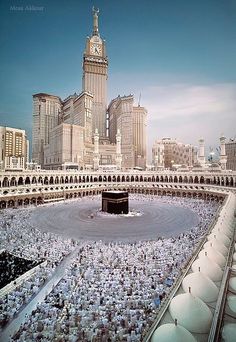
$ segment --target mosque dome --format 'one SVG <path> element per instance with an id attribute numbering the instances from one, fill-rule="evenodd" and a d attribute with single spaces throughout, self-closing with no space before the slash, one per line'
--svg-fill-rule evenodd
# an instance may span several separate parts
<path id="1" fill-rule="evenodd" d="M 205 274 L 208 277 L 214 282 L 220 281 L 221 280 L 223 275 L 223 271 L 221 270 L 220 266 L 213 261 L 206 255 L 204 255 L 197 259 L 193 262 L 192 267 L 193 272 L 197 272 L 199 270 L 199 266 L 201 271 L 201 272 Z"/>
<path id="2" fill-rule="evenodd" d="M 210 310 L 206 304 L 199 298 L 194 296 L 190 293 L 186 293 L 184 294 L 180 294 L 173 298 L 169 306 L 169 310 L 171 315 L 173 319 L 177 319 L 180 325 L 181 325 L 191 332 L 196 333 L 207 333 L 210 329 L 212 318 L 212 314 Z"/>
<path id="3" fill-rule="evenodd" d="M 217 250 L 219 252 L 224 256 L 226 256 L 228 254 L 228 250 L 224 244 L 222 242 L 215 238 L 210 241 L 208 241 L 204 244 L 204 248 L 206 248 L 210 246 Z"/>
<path id="4" fill-rule="evenodd" d="M 167 323 L 169 324 L 164 324 L 157 328 L 152 336 L 151 341 L 152 342 L 174 342 L 172 341 L 179 342 L 184 342 L 182 341 L 189 342 L 196 342 L 196 340 L 190 332 L 180 325 L 171 323 Z"/>
<path id="5" fill-rule="evenodd" d="M 229 307 L 231 310 L 232 311 L 235 313 L 236 313 L 236 295 L 228 295 L 227 298 L 227 300 Z"/>
<path id="6" fill-rule="evenodd" d="M 200 271 L 198 271 L 187 275 L 183 280 L 182 285 L 183 288 L 186 293 L 190 290 L 188 289 L 191 288 L 191 293 L 195 296 L 199 298 L 204 302 L 212 302 L 216 300 L 217 299 L 219 290 L 218 289 L 211 279 L 210 279 Z"/>
<path id="7" fill-rule="evenodd" d="M 229 289 L 232 291 L 236 292 L 236 277 L 231 277 L 229 280 Z"/>
<path id="8" fill-rule="evenodd" d="M 222 242 L 227 248 L 230 244 L 230 239 L 223 233 L 218 231 L 217 233 L 211 233 L 211 234 L 207 236 L 207 239 L 210 241 L 215 238 Z"/>
<path id="9" fill-rule="evenodd" d="M 197 255 L 200 257 L 205 255 L 206 252 L 207 254 L 208 257 L 222 268 L 225 266 L 226 262 L 226 260 L 224 256 L 219 252 L 211 246 L 209 246 L 200 251 L 201 252 Z"/>
<path id="10" fill-rule="evenodd" d="M 222 337 L 225 342 L 235 342 L 236 330 L 236 323 L 227 323 L 223 326 L 222 333 Z"/>
<path id="11" fill-rule="evenodd" d="M 224 233 L 228 238 L 232 238 L 231 237 L 233 233 L 227 226 L 228 225 L 218 225 L 220 226 L 216 226 L 212 229 L 211 233 L 215 233 L 214 234 L 218 232 Z"/>

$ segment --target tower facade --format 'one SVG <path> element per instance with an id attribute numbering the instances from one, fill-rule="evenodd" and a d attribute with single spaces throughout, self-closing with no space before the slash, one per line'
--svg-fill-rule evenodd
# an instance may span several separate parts
<path id="1" fill-rule="evenodd" d="M 138 106 L 134 106 L 133 109 L 133 137 L 135 149 L 135 166 L 142 167 L 140 168 L 146 169 L 146 158 L 147 138 L 146 134 L 147 126 L 147 111 L 144 107 Z"/>
<path id="2" fill-rule="evenodd" d="M 107 90 L 108 68 L 108 60 L 106 55 L 105 42 L 100 36 L 99 32 L 98 23 L 98 16 L 99 10 L 95 10 L 93 7 L 93 31 L 92 36 L 87 38 L 85 50 L 83 60 L 83 78 L 82 85 L 83 91 L 91 93 L 93 95 L 92 118 L 92 126 L 93 134 L 97 128 L 100 139 L 107 139 L 107 130 L 106 126 L 107 118 L 106 114 L 107 102 Z"/>
<path id="3" fill-rule="evenodd" d="M 33 161 L 43 166 L 44 162 L 44 146 L 49 144 L 50 134 L 51 129 L 52 129 L 59 124 L 59 120 L 62 108 L 62 102 L 59 96 L 52 95 L 43 93 L 33 94 L 33 119 L 32 142 L 32 157 Z"/>
<path id="4" fill-rule="evenodd" d="M 18 129 L 14 128 L 0 126 L 0 170 L 11 171 L 15 170 L 20 171 L 24 170 L 28 161 L 29 154 L 28 147 L 28 142 L 25 130 Z"/>
<path id="5" fill-rule="evenodd" d="M 99 136 L 98 131 L 99 130 L 95 129 L 94 138 L 94 159 L 93 157 L 94 167 L 93 165 L 94 170 L 98 170 L 99 166 Z"/>

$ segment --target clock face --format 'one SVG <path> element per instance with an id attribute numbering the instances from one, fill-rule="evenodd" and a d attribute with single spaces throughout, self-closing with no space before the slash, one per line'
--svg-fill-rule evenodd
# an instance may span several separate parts
<path id="1" fill-rule="evenodd" d="M 101 55 L 102 49 L 101 51 L 101 46 L 98 44 L 92 44 L 90 48 L 91 55 L 92 54 L 97 55 Z"/>

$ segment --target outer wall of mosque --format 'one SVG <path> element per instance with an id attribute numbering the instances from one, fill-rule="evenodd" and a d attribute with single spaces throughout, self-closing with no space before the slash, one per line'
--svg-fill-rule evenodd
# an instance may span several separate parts
<path id="1" fill-rule="evenodd" d="M 118 190 L 127 191 L 131 193 L 143 193 L 157 195 L 167 195 L 189 197 L 195 197 L 205 199 L 223 198 L 222 191 L 217 191 L 220 189 L 226 192 L 236 187 L 236 173 L 227 171 L 215 172 L 175 172 L 171 171 L 165 172 L 99 172 L 57 171 L 38 171 L 10 172 L 0 173 L 0 207 L 2 208 L 26 205 L 31 204 L 39 204 L 51 201 L 58 201 L 69 198 L 73 198 L 99 194 L 105 190 Z"/>

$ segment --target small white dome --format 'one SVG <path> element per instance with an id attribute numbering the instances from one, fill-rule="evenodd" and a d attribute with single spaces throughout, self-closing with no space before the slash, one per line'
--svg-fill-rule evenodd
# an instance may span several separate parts
<path id="1" fill-rule="evenodd" d="M 221 225 L 223 226 L 213 228 L 211 232 L 212 233 L 222 232 L 223 233 L 229 238 L 231 238 L 233 233 L 229 228 L 226 227 L 228 226 L 225 226 Z"/>
<path id="2" fill-rule="evenodd" d="M 172 341 L 179 342 L 196 342 L 196 340 L 190 332 L 180 325 L 176 325 L 172 323 L 167 323 L 169 324 L 164 324 L 157 328 L 153 334 L 151 340 L 151 342 L 174 342 Z"/>
<path id="3" fill-rule="evenodd" d="M 184 294 L 180 294 L 173 298 L 169 306 L 169 310 L 171 315 L 173 319 L 177 319 L 180 325 L 181 325 L 191 332 L 196 333 L 207 333 L 210 329 L 212 318 L 212 314 L 210 310 L 206 304 L 200 299 L 194 296 L 190 293 L 186 293 Z"/>
<path id="4" fill-rule="evenodd" d="M 204 248 L 211 246 L 221 253 L 224 257 L 225 256 L 228 254 L 228 250 L 222 242 L 221 243 L 218 239 L 214 239 L 210 241 L 208 241 L 204 244 Z"/>
<path id="5" fill-rule="evenodd" d="M 226 263 L 226 259 L 225 258 L 222 254 L 212 247 L 211 246 L 206 248 L 202 249 L 198 255 L 199 257 L 202 256 L 204 256 L 206 252 L 207 254 L 207 255 L 210 259 L 216 263 L 222 268 L 224 267 Z"/>
<path id="6" fill-rule="evenodd" d="M 223 341 L 228 342 L 235 342 L 236 330 L 236 323 L 227 323 L 223 326 L 222 333 Z"/>
<path id="7" fill-rule="evenodd" d="M 210 242 L 213 239 L 217 239 L 223 243 L 226 247 L 229 247 L 230 243 L 230 239 L 223 233 L 218 231 L 217 233 L 211 233 L 211 234 L 207 236 L 207 238 Z"/>
<path id="8" fill-rule="evenodd" d="M 218 296 L 219 291 L 217 287 L 214 283 L 212 283 L 214 282 L 201 272 L 197 271 L 187 275 L 183 280 L 182 285 L 183 288 L 186 293 L 189 292 L 189 288 L 191 288 L 191 293 L 205 302 L 212 302 L 216 300 Z"/>
<path id="9" fill-rule="evenodd" d="M 236 312 L 236 295 L 228 295 L 227 297 L 227 301 L 229 306 L 232 312 L 233 311 L 235 314 Z"/>
<path id="10" fill-rule="evenodd" d="M 236 293 L 236 277 L 231 277 L 229 280 L 229 288 L 231 291 L 235 291 Z"/>
<path id="11" fill-rule="evenodd" d="M 205 255 L 197 259 L 193 262 L 192 267 L 193 272 L 197 272 L 199 270 L 199 266 L 202 273 L 203 273 L 212 280 L 212 281 L 217 282 L 221 280 L 223 275 L 223 271 L 221 269 L 219 265 L 218 265 L 213 261 Z"/>

